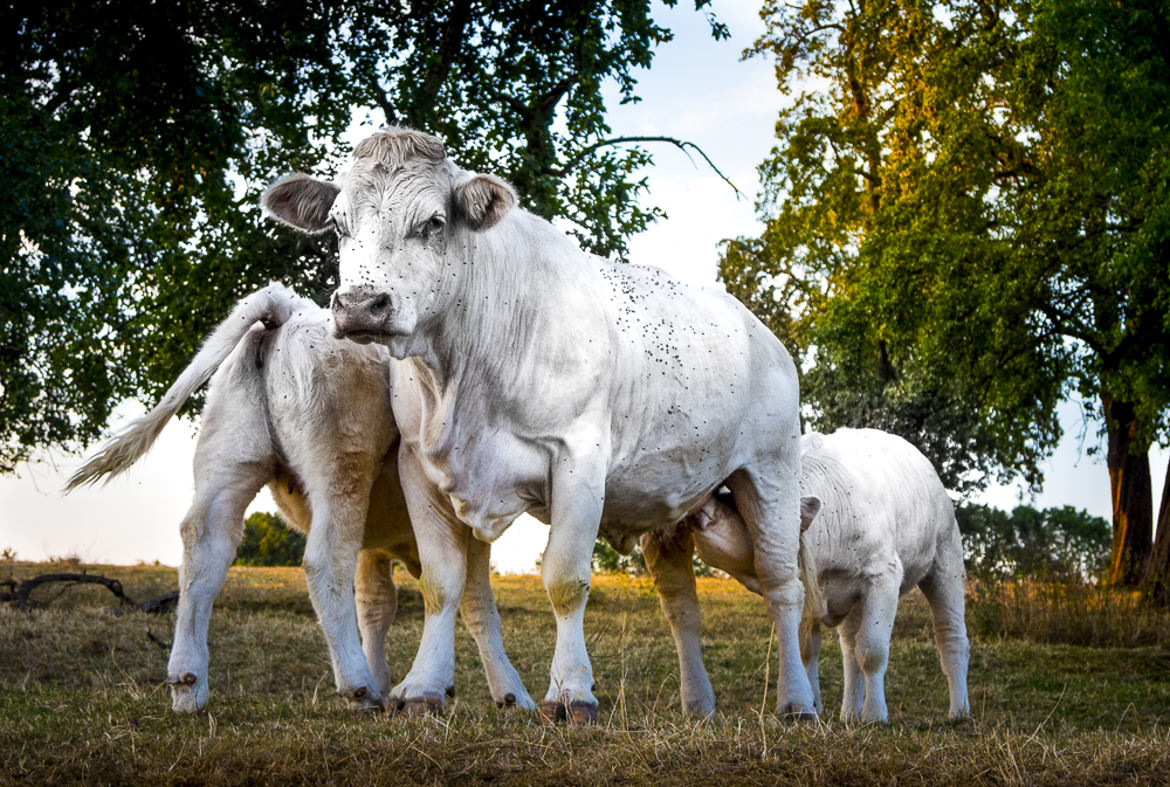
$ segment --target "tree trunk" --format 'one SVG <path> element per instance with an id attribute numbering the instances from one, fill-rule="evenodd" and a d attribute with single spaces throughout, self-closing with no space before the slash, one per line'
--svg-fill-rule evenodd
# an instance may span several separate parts
<path id="1" fill-rule="evenodd" d="M 1147 561 L 1150 553 L 1152 532 L 1152 491 L 1147 450 L 1136 446 L 1137 422 L 1132 404 L 1117 401 L 1111 394 L 1103 393 L 1101 397 L 1107 430 L 1108 444 L 1107 460 L 1111 488 L 1113 537 L 1111 565 L 1108 580 L 1110 584 L 1118 586 L 1134 586 L 1143 580 Z"/>
<path id="2" fill-rule="evenodd" d="M 1163 486 L 1163 492 L 1159 509 L 1154 543 L 1152 551 L 1148 559 L 1143 585 L 1148 596 L 1157 603 L 1164 606 L 1170 606 L 1170 468 L 1168 468 L 1167 476 Z"/>

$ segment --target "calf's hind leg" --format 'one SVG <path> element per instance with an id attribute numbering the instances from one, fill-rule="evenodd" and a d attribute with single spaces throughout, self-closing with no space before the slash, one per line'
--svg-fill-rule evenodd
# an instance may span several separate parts
<path id="1" fill-rule="evenodd" d="M 969 655 L 969 645 L 965 623 L 965 586 L 961 544 L 956 527 L 952 537 L 940 544 L 931 572 L 918 583 L 931 608 L 933 619 L 936 642 L 943 671 L 947 678 L 950 698 L 949 717 L 953 719 L 970 715 L 967 682 Z"/>
<path id="2" fill-rule="evenodd" d="M 209 699 L 208 672 L 209 653 L 207 639 L 212 605 L 224 582 L 242 536 L 244 510 L 272 473 L 266 462 L 225 463 L 209 470 L 201 459 L 205 445 L 201 442 L 196 459 L 196 497 L 180 528 L 184 551 L 179 573 L 180 594 L 174 637 L 167 670 L 174 712 L 191 713 L 204 709 Z"/>

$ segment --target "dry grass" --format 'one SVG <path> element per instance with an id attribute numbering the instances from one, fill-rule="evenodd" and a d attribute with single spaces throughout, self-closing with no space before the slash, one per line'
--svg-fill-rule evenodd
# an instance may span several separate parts
<path id="1" fill-rule="evenodd" d="M 928 611 L 919 595 L 904 600 L 896 630 L 887 688 L 892 724 L 884 727 L 849 727 L 836 721 L 797 727 L 774 720 L 763 688 L 770 627 L 759 600 L 728 580 L 701 580 L 706 658 L 721 710 L 715 719 L 695 723 L 678 714 L 678 680 L 674 649 L 649 583 L 623 578 L 597 577 L 586 622 L 602 705 L 601 724 L 588 729 L 546 728 L 524 713 L 499 711 L 490 703 L 471 637 L 459 631 L 458 696 L 443 717 L 409 719 L 349 714 L 335 696 L 323 641 L 297 569 L 233 568 L 212 620 L 211 713 L 188 718 L 171 715 L 164 679 L 167 654 L 147 637 L 147 631 L 169 643 L 173 618 L 118 614 L 103 587 L 76 588 L 39 611 L 0 610 L 0 783 L 360 783 L 703 783 L 815 784 L 966 783 L 1146 784 L 1170 781 L 1170 626 L 1165 615 L 1151 615 L 1137 638 L 1128 622 L 1118 619 L 1111 642 L 1107 627 L 1097 625 L 1091 647 L 1050 634 L 1072 630 L 1066 624 L 1043 626 L 1047 608 L 1023 594 L 1012 600 L 1029 636 L 1018 637 L 1009 626 L 975 636 L 971 672 L 973 721 L 946 723 L 946 687 L 934 651 Z M 501 577 L 496 582 L 510 654 L 534 696 L 544 693 L 553 642 L 554 623 L 537 577 Z M 408 667 L 421 632 L 422 607 L 415 583 L 404 580 L 400 615 L 387 643 L 396 678 Z M 174 587 L 174 569 L 143 566 L 91 568 L 121 579 L 128 594 L 140 601 Z M 822 663 L 823 691 L 830 706 L 840 699 L 841 672 L 835 639 L 828 638 Z M 978 597 L 969 614 L 972 624 L 1000 610 Z M 46 568 L 17 564 L 18 579 Z M 1119 619 L 1118 609 L 1098 617 Z"/>

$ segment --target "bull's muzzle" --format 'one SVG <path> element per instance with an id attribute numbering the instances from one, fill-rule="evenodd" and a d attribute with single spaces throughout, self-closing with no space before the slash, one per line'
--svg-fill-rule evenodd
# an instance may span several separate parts
<path id="1" fill-rule="evenodd" d="M 347 338 L 364 344 L 384 337 L 388 332 L 388 322 L 392 309 L 391 297 L 388 293 L 364 289 L 356 289 L 345 292 L 337 290 L 332 297 L 331 304 L 334 327 L 334 335 L 338 338 Z"/>

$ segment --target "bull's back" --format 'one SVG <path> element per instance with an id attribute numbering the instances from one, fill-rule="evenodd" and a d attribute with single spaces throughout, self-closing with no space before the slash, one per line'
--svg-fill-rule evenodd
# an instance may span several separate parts
<path id="1" fill-rule="evenodd" d="M 686 286 L 656 269 L 630 265 L 600 265 L 600 272 L 608 285 L 615 355 L 610 399 L 612 453 L 606 495 L 608 512 L 659 521 L 687 513 L 736 470 L 752 462 L 760 452 L 793 449 L 781 437 L 794 429 L 797 411 L 795 367 L 775 336 L 736 300 L 723 292 Z"/>

